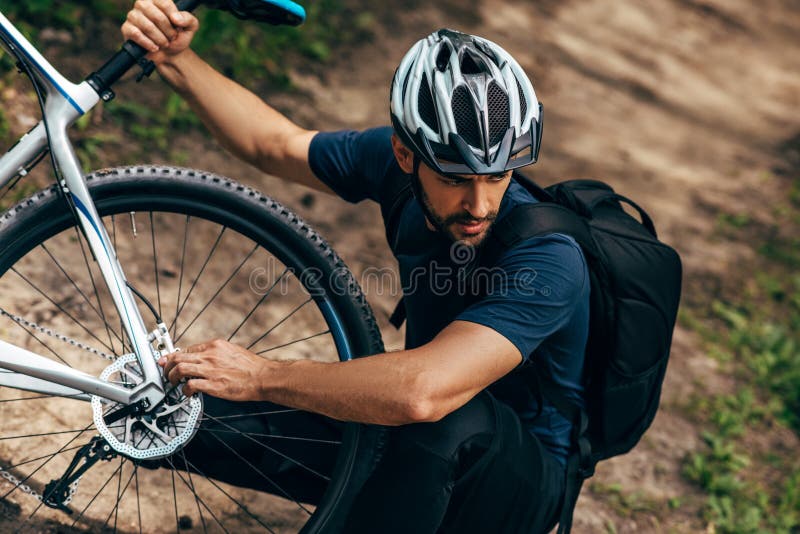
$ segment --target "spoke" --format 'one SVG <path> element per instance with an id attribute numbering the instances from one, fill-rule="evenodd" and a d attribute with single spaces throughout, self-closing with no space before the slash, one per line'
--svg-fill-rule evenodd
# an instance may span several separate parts
<path id="1" fill-rule="evenodd" d="M 203 531 L 207 534 L 207 525 L 200 506 L 200 502 L 199 497 L 195 489 L 190 470 L 189 471 L 188 461 L 185 455 L 185 451 L 180 448 L 180 452 L 189 481 L 189 487 L 195 499 L 199 516 L 203 527 Z"/>
<path id="2" fill-rule="evenodd" d="M 114 516 L 114 532 L 118 531 L 117 530 L 119 505 L 123 497 L 134 478 L 137 467 L 134 463 L 133 470 L 124 488 L 123 489 L 121 483 L 123 474 L 120 466 L 118 482 L 117 497 L 115 504 L 102 526 L 101 530 L 103 530 L 111 519 L 112 515 Z"/>
<path id="3" fill-rule="evenodd" d="M 205 260 L 198 274 L 191 285 L 183 302 L 180 306 L 173 321 L 171 328 L 176 324 L 179 315 L 188 301 L 197 283 L 201 277 L 205 269 L 219 244 L 224 233 L 227 227 L 223 226 Z"/>
<path id="4" fill-rule="evenodd" d="M 265 293 L 253 307 L 244 318 L 227 340 L 230 341 L 238 332 L 245 323 L 252 315 L 255 311 L 266 299 L 270 295 L 272 291 L 277 285 L 287 274 L 291 272 L 289 267 L 287 267 L 280 276 L 277 277 Z"/>
<path id="5" fill-rule="evenodd" d="M 247 434 L 222 421 L 217 420 L 213 416 L 209 416 L 213 422 L 217 422 L 225 426 L 235 433 L 243 436 L 249 440 L 270 451 L 278 455 L 301 468 L 329 482 L 330 478 L 320 473 L 283 453 L 251 437 Z M 229 445 L 216 436 L 212 433 L 212 437 L 224 444 L 226 447 L 230 448 Z M 232 448 L 231 450 L 244 461 L 248 461 L 242 457 L 235 451 Z M 262 475 L 268 480 L 270 479 L 266 475 Z M 253 469 L 258 469 L 250 464 Z"/>
<path id="6" fill-rule="evenodd" d="M 121 462 L 119 467 L 110 475 L 106 481 L 83 509 L 80 513 L 75 519 L 71 525 L 72 529 L 83 516 L 88 509 L 94 502 L 101 493 L 102 493 L 113 478 L 117 476 L 117 472 L 121 470 L 125 462 L 124 457 Z"/>
<path id="7" fill-rule="evenodd" d="M 44 501 L 40 501 L 39 503 L 32 513 L 27 517 L 23 523 L 23 526 L 27 524 L 29 520 L 33 518 L 37 512 L 41 509 L 44 504 Z"/>
<path id="8" fill-rule="evenodd" d="M 141 514 L 140 495 L 139 491 L 138 470 L 138 465 L 134 465 L 134 472 L 136 488 L 137 511 L 138 519 L 139 530 L 139 534 L 142 534 L 142 521 Z"/>
<path id="9" fill-rule="evenodd" d="M 311 512 L 302 505 L 299 501 L 295 499 L 285 490 L 245 458 L 229 445 L 212 433 L 211 436 L 218 441 L 228 449 L 246 465 L 276 489 L 288 499 L 294 502 L 304 511 L 311 515 Z"/>
<path id="10" fill-rule="evenodd" d="M 257 243 L 250 252 L 245 257 L 220 287 L 216 291 L 211 298 L 202 308 L 198 313 L 183 330 L 180 335 L 175 339 L 176 344 L 186 332 L 204 312 L 240 270 L 247 261 L 255 252 L 259 246 Z"/>
<path id="11" fill-rule="evenodd" d="M 314 443 L 333 445 L 341 445 L 342 441 L 325 440 L 309 438 L 285 436 L 273 434 L 247 433 L 239 431 L 223 430 L 218 430 L 203 428 L 202 427 L 198 430 L 215 433 L 234 433 L 232 434 L 240 433 L 240 434 L 252 437 L 262 437 L 280 439 L 300 441 Z"/>
<path id="12" fill-rule="evenodd" d="M 255 515 L 246 507 L 239 502 L 211 478 L 207 476 L 198 468 L 189 461 L 187 461 L 190 467 L 223 494 L 249 516 L 271 533 L 275 534 L 274 531 L 259 518 Z M 206 507 L 207 511 L 208 507 Z"/>
<path id="13" fill-rule="evenodd" d="M 109 343 L 113 345 L 113 341 L 111 338 L 111 330 L 104 313 L 95 282 L 85 252 L 83 254 L 85 263 L 87 268 L 98 304 L 100 308 L 95 307 L 89 298 L 66 271 L 62 265 L 55 257 L 46 246 L 43 242 L 40 246 L 47 254 L 56 266 L 103 323 L 106 329 L 109 339 Z M 121 339 L 116 331 L 113 331 L 115 337 L 121 341 Z M 81 240 L 79 242 L 83 251 L 83 246 Z"/>
<path id="14" fill-rule="evenodd" d="M 49 351 L 59 360 L 70 368 L 74 367 L 70 364 L 60 355 L 46 343 L 43 341 L 27 327 L 24 325 L 12 320 L 12 322 L 24 330 L 32 337 Z"/>
<path id="15" fill-rule="evenodd" d="M 133 477 L 133 473 L 126 484 L 125 488 L 120 493 L 120 489 L 122 481 L 122 464 L 121 462 L 118 481 L 117 500 L 113 509 L 114 517 L 114 523 L 113 532 L 116 534 L 118 521 L 119 504 L 125 492 Z"/>
<path id="16" fill-rule="evenodd" d="M 112 239 L 115 252 L 116 255 L 118 250 L 117 243 L 117 236 L 115 218 L 115 214 L 111 214 L 112 222 Z M 122 348 L 120 352 L 124 354 L 126 352 L 125 339 L 125 331 L 123 321 L 120 315 L 120 331 L 122 334 Z M 131 350 L 127 352 L 132 352 Z"/>
<path id="17" fill-rule="evenodd" d="M 126 345 L 125 341 L 126 333 L 125 329 L 121 315 L 118 314 L 120 323 L 120 331 L 122 335 L 122 346 L 120 353 L 133 352 L 132 347 Z M 112 214 L 112 226 L 113 244 L 116 255 L 118 249 L 117 246 L 117 236 L 115 218 L 115 214 Z"/>
<path id="18" fill-rule="evenodd" d="M 290 408 L 275 410 L 253 413 L 246 413 L 231 415 L 219 416 L 215 416 L 214 419 L 216 421 L 228 419 L 240 418 L 245 417 L 251 417 L 267 415 L 273 415 L 278 414 L 299 412 L 301 410 Z M 208 414 L 200 420 L 206 421 L 210 420 Z"/>
<path id="19" fill-rule="evenodd" d="M 102 303 L 89 261 L 88 256 L 85 251 L 83 243 L 82 236 L 78 231 L 77 227 L 75 227 L 76 237 L 81 249 L 85 264 L 95 295 L 103 322 L 104 322 L 109 338 L 109 343 L 113 346 L 113 342 L 110 334 L 113 332 L 115 337 L 122 343 L 122 339 L 118 333 L 108 324 L 106 316 L 104 312 Z M 116 254 L 116 241 L 114 245 L 115 249 L 114 253 Z"/>
<path id="20" fill-rule="evenodd" d="M 55 453 L 32 472 L 23 479 L 18 482 L 12 489 L 0 497 L 0 500 L 7 498 L 11 493 L 24 484 L 34 475 L 46 465 L 55 457 L 60 454 L 85 432 L 89 430 L 94 425 L 91 422 L 87 427 L 72 438 Z"/>
<path id="21" fill-rule="evenodd" d="M 154 225 L 154 218 L 152 210 L 149 214 L 151 227 L 151 234 L 152 248 L 154 264 L 155 280 L 157 292 L 157 297 L 159 316 L 162 316 L 162 312 L 159 281 L 158 266 L 155 238 Z"/>
<path id="22" fill-rule="evenodd" d="M 209 513 L 224 532 L 228 533 L 228 531 L 210 508 L 209 508 L 201 497 L 195 493 L 195 495 L 199 502 Z M 187 461 L 188 465 L 204 478 L 211 483 L 224 494 L 229 497 L 232 501 L 238 505 L 239 504 L 223 490 L 216 485 L 213 480 L 204 475 L 202 472 Z M 181 473 L 177 470 L 172 462 L 168 457 L 166 460 L 184 484 L 188 486 L 188 482 L 184 479 Z M 248 511 L 242 507 L 245 512 Z"/>
<path id="23" fill-rule="evenodd" d="M 86 432 L 91 425 L 92 424 L 82 430 L 79 429 L 46 433 L 42 433 L 23 435 L 19 435 L 7 437 L 0 437 L 0 441 L 26 438 L 35 437 L 50 436 L 54 435 L 76 433 L 81 433 Z"/>
<path id="24" fill-rule="evenodd" d="M 63 313 L 80 327 L 88 334 L 113 353 L 114 349 L 99 338 L 67 311 L 64 307 L 57 303 L 49 296 L 44 292 L 33 284 L 30 280 L 20 273 L 14 266 L 10 270 L 19 276 L 35 290 L 59 309 Z"/>
<path id="25" fill-rule="evenodd" d="M 173 495 L 174 508 L 176 524 L 176 534 L 180 533 L 180 522 L 178 513 L 177 500 L 177 495 L 175 481 L 175 469 L 172 469 L 171 472 L 172 485 Z"/>
<path id="26" fill-rule="evenodd" d="M 259 355 L 275 350 L 289 346 L 296 343 L 301 342 L 327 334 L 331 333 L 330 329 L 321 332 L 289 342 L 266 349 L 256 353 Z"/>
<path id="27" fill-rule="evenodd" d="M 69 452 L 76 449 L 83 447 L 83 445 L 78 445 L 73 447 L 47 454 L 42 456 L 24 461 L 10 466 L 6 466 L 2 468 L 5 470 L 9 470 L 17 468 L 21 466 L 56 455 L 57 454 Z"/>
<path id="28" fill-rule="evenodd" d="M 250 344 L 247 348 L 249 350 L 273 331 L 283 323 L 291 317 L 298 311 L 312 300 L 310 296 L 308 299 L 299 305 L 294 309 L 286 316 L 279 321 L 258 338 Z"/>
<path id="29" fill-rule="evenodd" d="M 191 216 L 187 215 L 185 220 L 184 237 L 182 247 L 182 252 L 181 257 L 179 279 L 178 292 L 176 302 L 175 318 L 173 322 L 173 338 L 177 333 L 177 320 L 179 313 L 179 306 L 180 302 L 185 261 L 186 249 L 188 234 L 188 228 Z"/>

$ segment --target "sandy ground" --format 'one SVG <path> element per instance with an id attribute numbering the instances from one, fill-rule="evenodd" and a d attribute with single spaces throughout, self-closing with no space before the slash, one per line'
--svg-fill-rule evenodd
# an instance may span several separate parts
<path id="1" fill-rule="evenodd" d="M 531 76 L 545 107 L 546 124 L 541 157 L 531 174 L 544 185 L 562 179 L 586 177 L 602 178 L 641 204 L 653 217 L 662 239 L 679 249 L 685 267 L 685 300 L 701 298 L 696 289 L 711 287 L 750 256 L 750 249 L 722 240 L 713 233 L 719 212 L 745 213 L 756 221 L 765 215 L 755 208 L 783 199 L 783 178 L 770 172 L 780 162 L 777 147 L 800 130 L 796 114 L 800 99 L 800 5 L 794 0 L 776 0 L 760 6 L 743 0 L 656 0 L 645 4 L 634 0 L 539 2 L 485 0 L 469 13 L 463 7 L 418 5 L 397 21 L 379 20 L 374 43 L 343 52 L 322 78 L 297 69 L 291 79 L 306 95 L 271 95 L 268 99 L 303 125 L 320 129 L 359 128 L 387 123 L 388 84 L 395 66 L 413 40 L 443 25 L 477 33 L 499 42 L 520 61 Z M 662 503 L 677 496 L 684 505 L 666 514 L 621 515 L 601 492 L 583 491 L 576 513 L 575 532 L 606 532 L 612 523 L 617 532 L 696 532 L 706 529 L 698 514 L 699 494 L 680 478 L 683 457 L 698 446 L 700 431 L 674 406 L 694 391 L 724 391 L 731 386 L 716 373 L 715 361 L 703 353 L 694 334 L 680 327 L 676 330 L 661 411 L 641 444 L 629 454 L 601 464 L 592 483 L 620 488 Z M 228 174 L 290 205 L 322 232 L 358 277 L 372 267 L 395 267 L 384 241 L 379 211 L 372 205 L 349 206 L 337 199 L 286 184 L 232 160 L 210 142 L 194 137 L 178 141 L 180 147 L 191 151 L 191 165 Z M 397 297 L 377 286 L 364 288 L 380 323 L 387 349 L 402 348 L 402 334 L 386 324 Z"/>

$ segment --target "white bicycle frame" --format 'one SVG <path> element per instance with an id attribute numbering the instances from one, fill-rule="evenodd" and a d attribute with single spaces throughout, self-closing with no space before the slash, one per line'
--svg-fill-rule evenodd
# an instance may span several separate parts
<path id="1" fill-rule="evenodd" d="M 66 131 L 77 119 L 95 106 L 101 100 L 96 90 L 86 81 L 76 85 L 62 76 L 14 26 L 0 11 L 0 37 L 6 46 L 21 55 L 47 94 L 43 119 L 17 142 L 0 160 L 0 188 L 19 175 L 24 176 L 32 163 L 50 148 L 61 175 L 60 186 L 69 200 L 74 204 L 76 216 L 99 267 L 145 377 L 144 383 L 134 389 L 127 389 L 107 382 L 7 342 L 0 340 L 0 387 L 8 387 L 57 396 L 67 396 L 89 401 L 92 394 L 126 405 L 141 401 L 147 406 L 156 406 L 164 397 L 161 372 L 156 362 L 159 353 L 155 350 L 122 270 L 111 242 L 90 195 L 77 158 Z M 164 329 L 160 333 L 170 336 Z"/>

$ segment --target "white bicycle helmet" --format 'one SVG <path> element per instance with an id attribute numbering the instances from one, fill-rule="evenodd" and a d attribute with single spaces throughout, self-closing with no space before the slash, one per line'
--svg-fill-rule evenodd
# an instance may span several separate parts
<path id="1" fill-rule="evenodd" d="M 418 41 L 403 58 L 394 76 L 390 98 L 392 122 L 396 133 L 406 146 L 429 166 L 441 174 L 497 174 L 536 162 L 541 141 L 543 111 L 529 79 L 514 58 L 495 43 L 482 38 L 447 29 L 441 29 Z"/>

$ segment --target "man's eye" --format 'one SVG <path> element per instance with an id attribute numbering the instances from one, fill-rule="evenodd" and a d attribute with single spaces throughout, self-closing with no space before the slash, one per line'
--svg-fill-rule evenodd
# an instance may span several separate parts
<path id="1" fill-rule="evenodd" d="M 467 182 L 467 180 L 460 179 L 456 178 L 445 178 L 444 181 L 446 184 L 456 186 L 461 185 Z"/>

